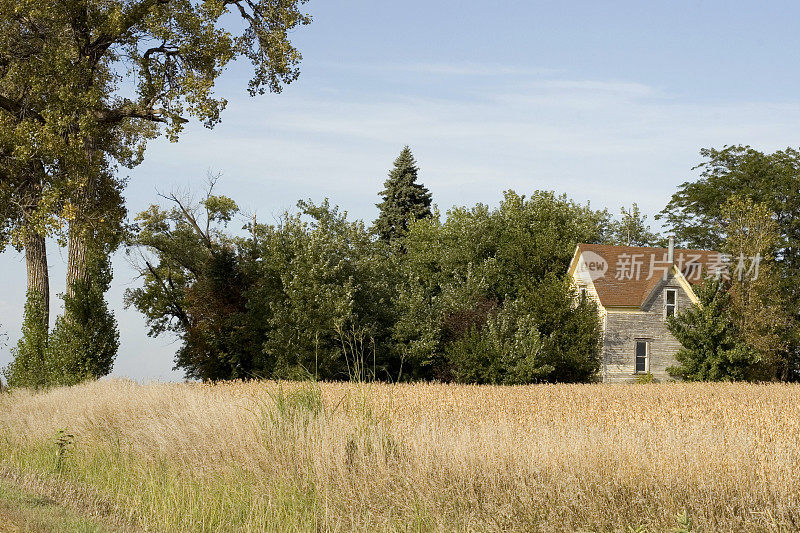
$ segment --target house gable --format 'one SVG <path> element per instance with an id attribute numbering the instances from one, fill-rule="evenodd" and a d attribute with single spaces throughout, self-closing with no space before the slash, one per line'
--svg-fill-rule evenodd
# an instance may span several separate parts
<path id="1" fill-rule="evenodd" d="M 671 380 L 668 369 L 676 364 L 675 355 L 682 346 L 670 333 L 665 323 L 668 289 L 675 290 L 674 310 L 677 314 L 699 302 L 693 287 L 702 282 L 705 277 L 697 274 L 703 269 L 709 275 L 712 265 L 719 265 L 719 254 L 710 251 L 688 250 L 676 250 L 672 253 L 663 248 L 629 247 L 581 244 L 577 246 L 568 272 L 575 285 L 584 289 L 597 301 L 603 327 L 602 378 L 604 382 L 631 382 L 641 371 L 652 373 L 657 379 Z M 618 271 L 616 266 L 633 257 L 641 260 L 639 275 L 629 277 Z M 642 347 L 646 347 L 646 365 L 636 355 L 643 353 Z M 651 265 L 661 266 L 660 272 L 654 273 Z M 600 262 L 606 263 L 598 268 Z"/>
<path id="2" fill-rule="evenodd" d="M 677 268 L 673 267 L 666 279 L 660 279 L 643 301 L 640 309 L 648 313 L 657 301 L 663 300 L 663 296 L 666 289 L 677 289 L 679 297 L 692 304 L 698 304 L 699 300 L 696 295 L 691 285 Z"/>

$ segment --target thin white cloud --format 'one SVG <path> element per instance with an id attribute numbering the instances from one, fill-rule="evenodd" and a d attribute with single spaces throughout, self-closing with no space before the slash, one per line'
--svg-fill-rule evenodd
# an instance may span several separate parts
<path id="1" fill-rule="evenodd" d="M 420 142 L 459 143 L 475 146 L 475 158 L 487 150 L 515 153 L 546 150 L 552 153 L 606 156 L 621 154 L 666 152 L 693 142 L 697 148 L 719 142 L 765 142 L 770 144 L 785 139 L 790 142 L 794 135 L 794 125 L 800 117 L 800 105 L 748 102 L 701 105 L 672 98 L 651 98 L 657 91 L 645 85 L 582 81 L 554 81 L 511 92 L 490 92 L 479 99 L 414 98 L 385 96 L 371 101 L 339 101 L 333 106 L 327 98 L 299 98 L 287 105 L 265 104 L 259 115 L 268 116 L 270 128 L 285 142 L 288 134 L 294 143 L 309 143 Z M 227 121 L 242 127 L 235 139 L 221 139 L 233 146 L 246 141 L 252 129 L 252 107 L 248 104 L 247 111 L 232 109 Z M 553 93 L 556 86 L 578 89 Z"/>
<path id="2" fill-rule="evenodd" d="M 397 73 L 415 73 L 445 76 L 492 77 L 502 76 L 515 77 L 524 76 L 529 77 L 552 76 L 563 71 L 559 69 L 516 66 L 512 65 L 477 63 L 396 63 L 374 64 L 338 63 L 319 63 L 322 67 L 372 72 Z"/>
<path id="3" fill-rule="evenodd" d="M 547 68 L 534 68 L 506 65 L 473 63 L 451 64 L 422 63 L 418 64 L 398 65 L 388 65 L 386 68 L 390 70 L 423 73 L 450 76 L 484 76 L 488 77 L 503 76 L 544 76 L 556 74 L 559 70 Z"/>
<path id="4" fill-rule="evenodd" d="M 612 93 L 617 95 L 635 97 L 657 96 L 662 94 L 662 92 L 651 86 L 645 84 L 628 82 L 612 81 L 587 80 L 551 79 L 529 82 L 528 87 L 535 90 L 572 91 Z"/>

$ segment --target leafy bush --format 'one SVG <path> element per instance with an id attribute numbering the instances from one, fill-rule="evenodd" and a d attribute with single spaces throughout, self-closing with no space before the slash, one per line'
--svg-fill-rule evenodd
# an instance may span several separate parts
<path id="1" fill-rule="evenodd" d="M 106 304 L 103 294 L 109 289 L 112 275 L 107 260 L 103 259 L 92 266 L 90 280 L 75 282 L 72 294 L 64 295 L 65 314 L 56 320 L 55 328 L 49 335 L 41 319 L 44 307 L 35 295 L 29 295 L 26 306 L 22 337 L 13 352 L 14 359 L 3 371 L 10 387 L 23 387 L 38 388 L 55 385 L 69 385 L 110 374 L 119 345 L 119 337 L 116 320 Z"/>
<path id="2" fill-rule="evenodd" d="M 446 357 L 455 380 L 466 383 L 515 384 L 543 381 L 554 371 L 553 367 L 543 361 L 544 344 L 540 338 L 534 320 L 530 315 L 521 314 L 512 306 L 507 310 L 503 310 L 490 318 L 482 329 L 473 328 L 467 334 L 446 347 Z"/>
<path id="3" fill-rule="evenodd" d="M 41 294 L 28 294 L 25 307 L 22 331 L 22 337 L 16 347 L 12 349 L 13 359 L 3 371 L 9 387 L 23 387 L 38 388 L 44 386 L 48 382 L 46 358 L 48 330 L 43 326 L 44 306 Z"/>
<path id="4" fill-rule="evenodd" d="M 78 383 L 86 379 L 95 379 L 106 375 L 111 372 L 119 345 L 119 336 L 116 319 L 108 307 L 103 296 L 110 285 L 112 275 L 106 259 L 92 268 L 90 280 L 75 282 L 72 295 L 64 295 L 65 314 L 56 320 L 56 325 L 48 340 L 46 357 L 48 380 L 50 384 L 68 385 Z"/>
<path id="5" fill-rule="evenodd" d="M 594 304 L 586 301 L 573 305 L 575 296 L 565 281 L 550 277 L 515 300 L 507 300 L 504 307 L 490 314 L 482 327 L 473 326 L 469 331 L 446 346 L 446 358 L 453 380 L 467 383 L 520 384 L 526 383 L 566 381 L 587 381 L 592 379 L 599 369 L 600 337 L 598 314 Z"/>

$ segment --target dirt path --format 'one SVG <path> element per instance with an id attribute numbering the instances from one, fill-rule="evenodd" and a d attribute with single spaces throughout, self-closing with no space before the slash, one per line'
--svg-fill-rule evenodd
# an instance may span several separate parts
<path id="1" fill-rule="evenodd" d="M 28 492 L 15 484 L 8 478 L 0 478 L 0 533 L 78 533 L 100 533 L 109 530 L 100 524 L 67 508 L 48 498 Z"/>

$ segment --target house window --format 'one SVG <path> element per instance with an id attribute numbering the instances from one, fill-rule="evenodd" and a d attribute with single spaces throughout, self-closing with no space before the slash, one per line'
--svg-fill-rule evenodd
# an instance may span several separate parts
<path id="1" fill-rule="evenodd" d="M 586 287 L 581 287 L 580 290 L 580 294 L 581 302 L 585 302 L 587 299 L 588 292 Z"/>
<path id="2" fill-rule="evenodd" d="M 636 340 L 635 345 L 635 373 L 645 373 L 649 371 L 649 342 L 646 340 Z"/>
<path id="3" fill-rule="evenodd" d="M 676 314 L 677 304 L 677 290 L 673 289 L 666 289 L 665 294 L 665 317 L 671 317 Z"/>

